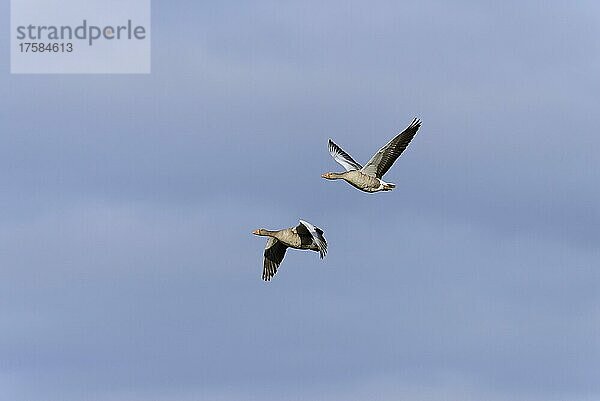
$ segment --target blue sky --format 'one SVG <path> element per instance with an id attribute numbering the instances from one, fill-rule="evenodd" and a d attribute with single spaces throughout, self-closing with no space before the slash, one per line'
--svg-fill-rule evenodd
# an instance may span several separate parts
<path id="1" fill-rule="evenodd" d="M 0 267 L 0 399 L 16 401 L 261 400 L 596 400 L 600 398 L 600 271 L 600 189 L 599 182 L 600 7 L 594 2 L 327 2 L 224 2 L 194 5 L 178 1 L 152 4 L 152 75 L 9 75 L 9 59 L 0 60 Z M 321 180 L 320 173 L 340 170 L 326 151 L 330 136 L 362 162 L 416 115 L 424 121 L 418 136 L 385 178 L 398 185 L 392 193 L 365 195 L 342 183 Z M 268 285 L 260 280 L 264 241 L 249 234 L 254 228 L 282 228 L 296 224 L 301 217 L 323 228 L 331 251 L 322 262 L 315 253 L 289 252 L 276 278 Z M 7 28 L 1 34 L 0 51 L 9 54 Z M 10 6 L 4 1 L 0 8 L 7 21 Z"/>

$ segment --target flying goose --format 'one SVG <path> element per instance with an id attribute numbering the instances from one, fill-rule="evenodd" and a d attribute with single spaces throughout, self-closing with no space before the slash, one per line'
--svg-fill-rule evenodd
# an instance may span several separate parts
<path id="1" fill-rule="evenodd" d="M 330 172 L 322 174 L 322 178 L 331 180 L 342 179 L 362 191 L 369 193 L 383 191 L 391 191 L 396 185 L 382 181 L 383 176 L 407 147 L 412 139 L 416 134 L 421 125 L 421 121 L 415 117 L 409 126 L 374 154 L 364 167 L 357 162 L 347 153 L 330 139 L 328 143 L 329 147 L 329 151 L 335 161 L 344 167 L 346 171 L 341 173 Z"/>
<path id="2" fill-rule="evenodd" d="M 254 230 L 252 233 L 259 236 L 269 236 L 265 247 L 262 279 L 269 282 L 275 274 L 284 257 L 288 247 L 296 249 L 317 251 L 322 259 L 327 254 L 327 243 L 323 235 L 323 231 L 319 228 L 301 219 L 299 224 L 295 227 L 274 231 L 263 229 Z"/>

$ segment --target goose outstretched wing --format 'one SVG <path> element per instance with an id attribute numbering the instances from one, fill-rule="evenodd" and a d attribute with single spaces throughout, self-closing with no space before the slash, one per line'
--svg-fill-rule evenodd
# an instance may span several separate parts
<path id="1" fill-rule="evenodd" d="M 386 173 L 397 159 L 408 146 L 411 141 L 416 134 L 421 125 L 421 121 L 419 119 L 415 118 L 409 126 L 379 150 L 367 163 L 361 170 L 364 174 L 375 177 L 380 178 Z"/>
<path id="2" fill-rule="evenodd" d="M 309 234 L 313 239 L 319 250 L 320 257 L 322 258 L 326 255 L 327 251 L 327 243 L 323 235 L 323 231 L 319 228 L 305 221 L 300 220 L 300 224 L 296 228 L 298 234 L 303 235 Z"/>
<path id="3" fill-rule="evenodd" d="M 363 167 L 357 162 L 346 152 L 340 147 L 336 144 L 330 139 L 329 140 L 328 145 L 329 151 L 334 160 L 345 168 L 346 171 L 359 170 Z"/>
<path id="4" fill-rule="evenodd" d="M 267 241 L 264 253 L 264 258 L 262 279 L 266 281 L 270 281 L 272 277 L 276 274 L 277 270 L 283 259 L 287 250 L 287 246 L 282 243 L 274 238 L 270 237 Z"/>

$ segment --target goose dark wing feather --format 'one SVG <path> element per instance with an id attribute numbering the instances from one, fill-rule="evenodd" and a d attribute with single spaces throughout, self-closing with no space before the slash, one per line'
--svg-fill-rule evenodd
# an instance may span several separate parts
<path id="1" fill-rule="evenodd" d="M 421 125 L 421 121 L 419 119 L 415 118 L 407 128 L 395 137 L 377 152 L 361 170 L 365 174 L 379 178 L 382 178 L 385 173 L 390 169 L 393 164 L 408 146 L 411 141 L 416 134 Z"/>
<path id="2" fill-rule="evenodd" d="M 287 246 L 282 243 L 276 239 L 271 237 L 267 241 L 264 253 L 264 259 L 262 279 L 266 281 L 270 281 L 272 277 L 276 274 L 277 270 L 283 259 L 287 250 Z"/>
<path id="3" fill-rule="evenodd" d="M 298 235 L 309 235 L 312 237 L 314 244 L 318 247 L 320 257 L 323 258 L 327 253 L 327 243 L 325 238 L 323 235 L 323 230 L 315 226 L 310 223 L 300 219 L 300 224 L 296 228 Z"/>

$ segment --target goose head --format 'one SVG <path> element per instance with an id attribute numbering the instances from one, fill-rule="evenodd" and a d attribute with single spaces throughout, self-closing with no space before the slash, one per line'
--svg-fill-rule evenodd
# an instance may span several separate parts
<path id="1" fill-rule="evenodd" d="M 342 173 L 328 172 L 321 175 L 321 177 L 325 179 L 332 180 L 338 179 L 342 178 Z"/>

